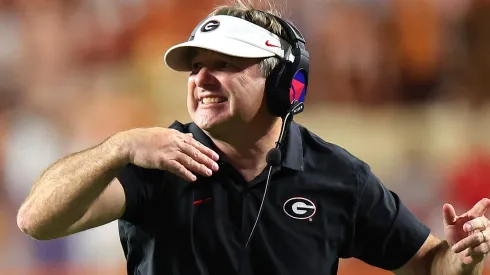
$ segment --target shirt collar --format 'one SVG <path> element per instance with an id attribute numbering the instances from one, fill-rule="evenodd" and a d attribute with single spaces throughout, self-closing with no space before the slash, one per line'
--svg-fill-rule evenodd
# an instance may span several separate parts
<path id="1" fill-rule="evenodd" d="M 292 121 L 287 132 L 286 141 L 283 145 L 282 152 L 282 166 L 289 168 L 294 170 L 303 171 L 304 167 L 303 146 L 302 138 L 299 126 L 296 122 Z"/>
<path id="2" fill-rule="evenodd" d="M 289 127 L 286 137 L 285 141 L 281 150 L 282 156 L 282 160 L 281 165 L 292 170 L 303 171 L 304 167 L 303 152 L 303 145 L 299 126 L 296 122 L 292 121 Z M 190 123 L 188 131 L 192 133 L 195 139 L 200 142 L 207 147 L 212 149 L 217 150 L 216 146 L 208 135 L 194 123 Z"/>

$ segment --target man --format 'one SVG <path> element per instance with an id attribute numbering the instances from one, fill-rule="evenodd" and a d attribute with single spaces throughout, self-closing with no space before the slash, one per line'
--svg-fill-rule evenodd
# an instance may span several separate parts
<path id="1" fill-rule="evenodd" d="M 481 274 L 483 256 L 489 251 L 489 222 L 484 216 L 490 200 L 484 199 L 463 215 L 458 217 L 450 204 L 443 207 L 447 241 L 442 241 L 429 234 L 428 228 L 412 215 L 395 194 L 386 189 L 372 173 L 367 165 L 337 146 L 328 143 L 293 121 L 286 129 L 271 107 L 275 102 L 266 99 L 271 77 L 278 73 L 276 65 L 291 57 L 289 49 L 293 45 L 282 24 L 272 15 L 239 3 L 237 6 L 219 8 L 197 26 L 189 41 L 171 48 L 165 55 L 166 64 L 177 71 L 189 71 L 187 107 L 193 123 L 183 124 L 176 122 L 169 128 L 134 129 L 118 133 L 97 146 L 59 160 L 40 176 L 18 214 L 18 224 L 22 231 L 36 239 L 59 238 L 118 219 L 122 244 L 127 260 L 129 274 L 336 274 L 339 258 L 356 257 L 370 264 L 402 274 Z M 278 155 L 267 164 L 266 155 L 277 142 L 282 156 Z"/>

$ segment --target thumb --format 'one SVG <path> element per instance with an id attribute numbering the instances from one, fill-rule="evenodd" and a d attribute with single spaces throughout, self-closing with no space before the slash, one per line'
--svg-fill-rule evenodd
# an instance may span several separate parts
<path id="1" fill-rule="evenodd" d="M 450 204 L 446 203 L 445 205 L 444 203 L 443 209 L 444 225 L 451 225 L 455 223 L 457 218 L 456 213 L 454 207 Z"/>

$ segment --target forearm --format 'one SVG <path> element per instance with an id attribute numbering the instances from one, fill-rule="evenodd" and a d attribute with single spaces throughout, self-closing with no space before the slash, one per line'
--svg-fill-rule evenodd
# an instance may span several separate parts
<path id="1" fill-rule="evenodd" d="M 464 265 L 459 258 L 457 254 L 452 251 L 449 245 L 445 240 L 436 248 L 435 252 L 431 267 L 431 275 L 478 275 L 482 274 L 483 266 L 482 262 L 474 266 Z"/>
<path id="2" fill-rule="evenodd" d="M 109 139 L 98 146 L 69 156 L 60 160 L 47 169 L 35 182 L 29 195 L 21 207 L 18 214 L 18 224 L 23 232 L 37 239 L 48 239 L 56 237 L 81 218 L 90 206 L 103 191 L 115 176 L 118 170 L 125 164 L 124 151 L 113 139 Z"/>

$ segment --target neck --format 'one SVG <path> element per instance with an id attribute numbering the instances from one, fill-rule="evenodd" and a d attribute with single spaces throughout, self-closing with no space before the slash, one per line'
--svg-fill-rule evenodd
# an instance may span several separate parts
<path id="1" fill-rule="evenodd" d="M 268 121 L 264 121 L 257 123 L 252 123 L 231 129 L 218 133 L 208 133 L 214 143 L 218 148 L 226 157 L 229 163 L 243 174 L 247 181 L 251 180 L 261 172 L 266 166 L 266 156 L 269 150 L 275 147 L 275 143 L 279 137 L 282 122 L 280 118 L 272 118 Z"/>

